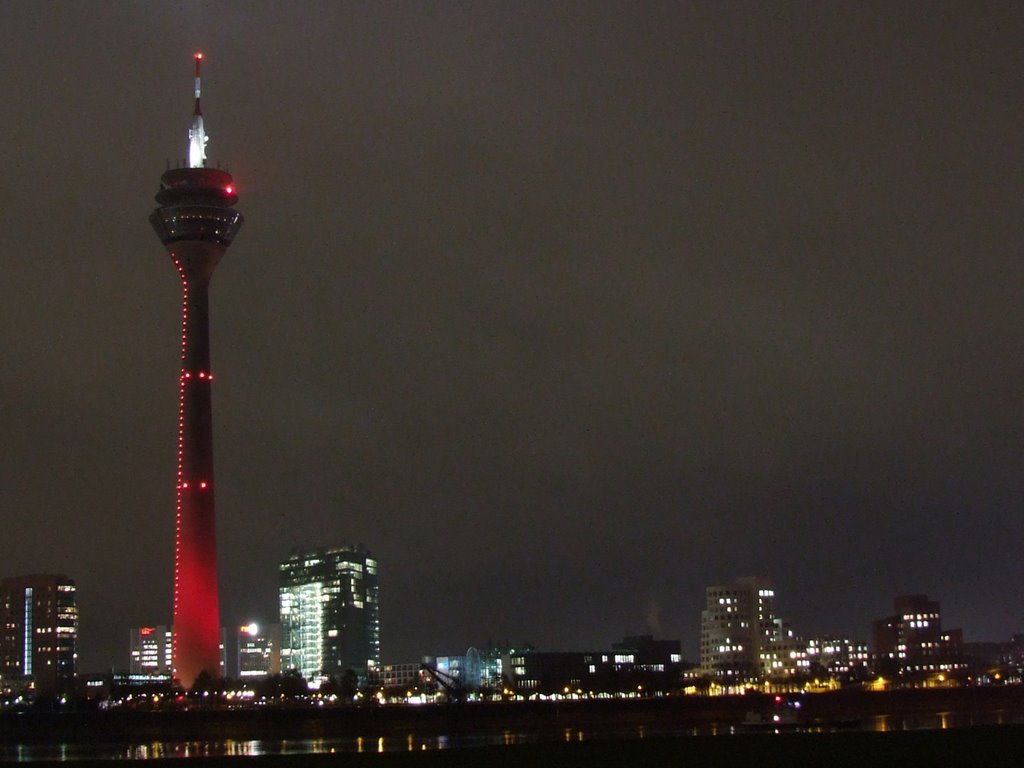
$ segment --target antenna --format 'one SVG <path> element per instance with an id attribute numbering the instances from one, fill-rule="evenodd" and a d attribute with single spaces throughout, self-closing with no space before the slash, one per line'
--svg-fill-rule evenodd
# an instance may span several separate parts
<path id="1" fill-rule="evenodd" d="M 201 85 L 200 69 L 203 55 L 200 51 L 194 54 L 195 66 L 195 104 L 191 127 L 189 131 L 189 168 L 201 168 L 205 166 L 206 154 L 206 145 L 209 137 L 205 133 L 200 105 Z"/>
<path id="2" fill-rule="evenodd" d="M 200 52 L 198 52 L 194 55 L 195 65 L 195 106 L 194 115 L 201 115 L 200 103 L 201 89 L 201 63 L 204 55 Z"/>

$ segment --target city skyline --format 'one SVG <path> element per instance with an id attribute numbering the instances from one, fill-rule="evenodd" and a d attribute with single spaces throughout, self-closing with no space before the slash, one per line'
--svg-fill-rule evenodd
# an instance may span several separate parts
<path id="1" fill-rule="evenodd" d="M 0 309 L 10 364 L 0 383 L 5 442 L 0 460 L 0 509 L 10 550 L 6 573 L 66 573 L 75 580 L 81 620 L 79 669 L 105 669 L 120 659 L 127 627 L 171 623 L 173 413 L 177 314 L 166 270 L 145 221 L 156 175 L 177 162 L 190 79 L 181 62 L 198 49 L 210 56 L 207 115 L 216 132 L 209 165 L 229 168 L 246 203 L 246 259 L 226 259 L 213 292 L 222 624 L 272 616 L 277 598 L 275 565 L 292 549 L 327 542 L 363 543 L 383 562 L 381 636 L 385 659 L 534 628 L 530 641 L 547 648 L 589 647 L 629 633 L 682 638 L 693 659 L 704 587 L 746 573 L 766 574 L 786 598 L 784 615 L 805 632 L 860 635 L 896 594 L 926 593 L 942 600 L 944 619 L 971 638 L 997 639 L 1021 630 L 1024 617 L 1001 600 L 1022 575 L 1015 546 L 1024 533 L 1024 355 L 1024 278 L 1019 85 L 1024 9 L 999 5 L 876 3 L 853 7 L 671 3 L 592 5 L 293 6 L 269 2 L 46 7 L 16 1 L 0 8 L 0 81 L 13 119 L 0 198 L 10 221 L 0 236 L 6 279 Z"/>
<path id="2" fill-rule="evenodd" d="M 794 627 L 776 611 L 776 592 L 771 580 L 762 576 L 738 576 L 730 584 L 706 586 L 706 604 L 699 621 L 699 654 L 690 659 L 681 656 L 683 640 L 658 638 L 658 642 L 675 644 L 674 662 L 688 664 L 706 677 L 727 679 L 734 683 L 777 675 L 787 677 L 804 674 L 817 659 L 833 671 L 850 672 L 852 663 L 885 676 L 925 673 L 939 669 L 935 664 L 946 664 L 948 669 L 965 669 L 978 649 L 1021 643 L 1024 633 L 1014 632 L 1010 638 L 964 638 L 961 628 L 942 630 L 940 603 L 922 594 L 895 595 L 892 602 L 895 613 L 870 621 L 867 633 L 846 634 Z M 338 678 L 351 669 L 361 681 L 387 667 L 417 669 L 420 662 L 454 650 L 420 647 L 409 659 L 390 658 L 382 655 L 379 626 L 380 597 L 377 582 L 379 564 L 365 548 L 337 545 L 295 550 L 280 565 L 279 612 L 271 617 L 253 617 L 240 627 L 229 645 L 227 627 L 218 627 L 219 676 L 239 677 L 294 672 L 314 684 L 321 678 Z M 161 625 L 130 628 L 127 665 L 113 665 L 110 672 L 138 677 L 172 678 L 172 628 Z M 524 627 L 516 639 L 462 639 L 456 650 L 509 649 L 555 655 L 607 651 L 611 629 L 597 645 L 576 649 L 538 647 L 530 641 L 530 629 Z M 23 633 L 22 618 L 31 626 L 31 612 L 22 609 L 19 595 L 13 605 L 0 602 L 12 622 L 2 648 L 9 675 L 32 677 L 23 671 L 31 651 L 15 648 Z M 3 586 L 43 583 L 71 591 L 72 628 L 67 630 L 65 656 L 76 659 L 78 613 L 73 604 L 74 582 L 62 575 L 2 576 Z"/>
<path id="3" fill-rule="evenodd" d="M 266 623 L 254 621 L 242 625 L 229 646 L 227 628 L 221 627 L 222 668 L 228 678 L 239 679 L 295 672 L 315 687 L 321 679 L 343 677 L 350 669 L 360 681 L 395 670 L 418 672 L 422 665 L 477 653 L 492 657 L 533 653 L 550 656 L 585 655 L 653 643 L 664 650 L 671 647 L 672 662 L 693 675 L 742 687 L 754 681 L 799 678 L 826 673 L 845 678 L 847 683 L 861 681 L 868 675 L 910 680 L 951 670 L 966 675 L 999 654 L 1024 642 L 1024 632 L 1000 639 L 964 637 L 960 628 L 942 627 L 940 602 L 920 593 L 892 597 L 893 614 L 871 620 L 865 630 L 852 635 L 809 631 L 791 625 L 777 610 L 776 593 L 770 580 L 760 576 L 737 576 L 730 584 L 706 586 L 706 608 L 702 611 L 699 628 L 700 654 L 690 659 L 682 655 L 683 639 L 633 635 L 613 643 L 611 631 L 598 644 L 582 648 L 544 648 L 530 642 L 528 627 L 516 638 L 465 639 L 449 648 L 421 648 L 410 658 L 390 658 L 381 654 L 377 626 L 379 599 L 373 582 L 358 584 L 365 577 L 357 568 L 368 563 L 369 578 L 376 576 L 377 563 L 368 553 L 345 545 L 293 552 L 281 566 L 281 613 Z M 130 630 L 128 674 L 170 680 L 170 628 L 149 626 Z M 364 607 L 373 611 L 369 621 L 361 615 Z"/>
<path id="4" fill-rule="evenodd" d="M 872 621 L 870 645 L 859 638 L 835 634 L 806 634 L 777 613 L 776 593 L 770 580 L 757 576 L 737 577 L 731 584 L 706 586 L 707 604 L 701 615 L 699 661 L 683 658 L 681 640 L 642 635 L 611 642 L 582 649 L 545 649 L 520 640 L 464 644 L 453 657 L 450 649 L 420 648 L 416 659 L 386 659 L 380 654 L 378 564 L 366 550 L 347 546 L 331 546 L 292 552 L 280 566 L 280 623 L 246 623 L 234 633 L 219 627 L 218 676 L 242 681 L 286 673 L 299 675 L 315 690 L 323 680 L 352 677 L 353 682 L 372 687 L 396 675 L 420 674 L 421 662 L 443 677 L 464 664 L 479 673 L 480 660 L 504 658 L 517 679 L 526 673 L 513 658 L 527 654 L 536 660 L 553 659 L 560 670 L 566 658 L 611 660 L 618 665 L 623 648 L 638 652 L 648 661 L 622 657 L 621 662 L 657 665 L 646 671 L 671 672 L 661 662 L 670 661 L 674 670 L 658 684 L 673 686 L 696 677 L 727 687 L 775 681 L 806 681 L 825 674 L 835 678 L 830 685 L 862 683 L 872 676 L 912 683 L 924 677 L 953 672 L 968 683 L 977 672 L 980 684 L 992 684 L 992 664 L 1007 662 L 1019 652 L 1024 632 L 997 641 L 964 638 L 961 629 L 943 629 L 940 602 L 921 594 L 894 596 L 892 614 Z M 35 685 L 43 694 L 70 690 L 77 673 L 77 614 L 74 582 L 63 575 L 39 574 L 0 578 L 0 665 L 4 684 L 12 687 Z M 129 686 L 172 682 L 172 628 L 158 625 L 130 629 L 127 663 L 107 671 Z M 501 676 L 500 661 L 487 675 Z M 96 680 L 96 670 L 82 679 Z"/>

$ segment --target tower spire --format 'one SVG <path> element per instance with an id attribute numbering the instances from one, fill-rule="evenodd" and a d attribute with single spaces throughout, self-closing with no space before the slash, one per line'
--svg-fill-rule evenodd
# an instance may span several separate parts
<path id="1" fill-rule="evenodd" d="M 189 168 L 201 168 L 205 166 L 206 154 L 206 145 L 209 137 L 205 133 L 200 104 L 201 88 L 201 78 L 200 71 L 203 55 L 200 51 L 194 54 L 195 66 L 195 104 L 189 136 Z"/>

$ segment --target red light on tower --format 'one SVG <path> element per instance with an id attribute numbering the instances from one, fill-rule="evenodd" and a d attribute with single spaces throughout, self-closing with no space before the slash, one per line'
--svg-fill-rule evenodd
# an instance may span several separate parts
<path id="1" fill-rule="evenodd" d="M 197 60 L 202 60 L 203 58 L 203 53 L 201 52 L 196 52 L 193 57 Z"/>

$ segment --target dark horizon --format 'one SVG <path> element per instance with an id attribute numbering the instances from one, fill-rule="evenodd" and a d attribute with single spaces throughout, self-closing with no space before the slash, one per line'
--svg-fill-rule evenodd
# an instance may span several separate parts
<path id="1" fill-rule="evenodd" d="M 802 634 L 841 633 L 864 640 L 898 593 L 927 593 L 968 640 L 999 640 L 1024 629 L 1012 587 L 1021 581 L 1024 487 L 1022 145 L 1024 8 L 1002 4 L 871 2 L 862 5 L 649 3 L 336 4 L 298 7 L 272 2 L 45 5 L 16 1 L 0 7 L 0 85 L 10 117 L 0 245 L 6 264 L 1 310 L 9 363 L 0 381 L 0 485 L 7 556 L 2 575 L 65 573 L 78 583 L 81 670 L 126 665 L 129 627 L 170 623 L 173 588 L 178 278 L 146 223 L 166 160 L 185 156 L 192 103 L 191 54 L 205 52 L 203 98 L 210 163 L 231 169 L 247 224 L 212 280 L 212 351 L 218 381 L 213 403 L 222 624 L 275 619 L 278 563 L 295 547 L 363 543 L 380 561 L 382 648 L 386 662 L 508 638 L 551 649 L 600 648 L 629 633 L 680 639 L 693 659 L 705 587 L 748 574 L 772 578 L 781 614 Z"/>

